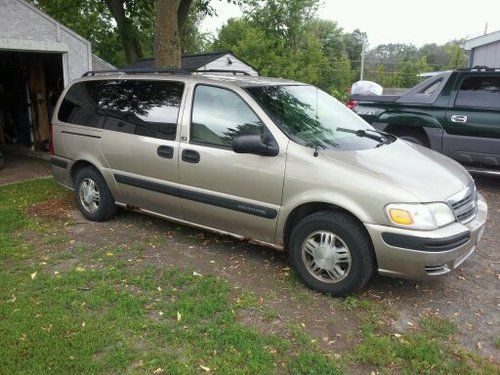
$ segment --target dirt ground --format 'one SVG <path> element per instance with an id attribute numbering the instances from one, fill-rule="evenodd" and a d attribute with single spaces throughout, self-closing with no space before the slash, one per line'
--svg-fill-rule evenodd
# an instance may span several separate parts
<path id="1" fill-rule="evenodd" d="M 328 349 L 336 354 L 356 342 L 361 327 L 357 317 L 341 305 L 341 300 L 319 294 L 308 289 L 297 280 L 289 266 L 284 254 L 269 249 L 145 216 L 137 213 L 120 210 L 113 221 L 102 223 L 87 222 L 69 202 L 53 202 L 57 207 L 56 216 L 71 221 L 71 225 L 65 227 L 72 249 L 84 246 L 90 249 L 103 247 L 129 249 L 126 261 L 159 266 L 175 266 L 195 271 L 201 274 L 214 274 L 228 280 L 234 289 L 251 293 L 261 305 L 274 313 L 265 320 L 253 309 L 246 310 L 241 319 L 266 332 L 280 331 L 289 324 L 299 324 Z M 455 272 L 431 282 L 413 282 L 375 276 L 356 298 L 380 304 L 392 312 L 385 317 L 394 333 L 403 332 L 408 329 L 424 315 L 433 314 L 456 322 L 459 328 L 459 339 L 463 347 L 499 361 L 500 355 L 496 342 L 500 336 L 500 296 L 499 292 L 500 274 L 500 180 L 476 177 L 477 186 L 488 202 L 490 211 L 486 231 L 475 253 Z M 32 215 L 47 215 L 45 207 L 33 207 Z"/>
<path id="2" fill-rule="evenodd" d="M 3 185 L 20 181 L 48 176 L 52 173 L 49 161 L 22 155 L 8 153 L 4 153 L 5 165 L 0 170 L 0 185 Z"/>

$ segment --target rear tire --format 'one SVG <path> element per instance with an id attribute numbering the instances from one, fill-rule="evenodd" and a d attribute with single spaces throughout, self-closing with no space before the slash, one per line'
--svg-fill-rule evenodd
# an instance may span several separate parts
<path id="1" fill-rule="evenodd" d="M 338 297 L 348 295 L 361 288 L 368 282 L 375 270 L 375 259 L 371 242 L 364 228 L 353 217 L 346 213 L 333 211 L 322 211 L 310 215 L 303 219 L 293 228 L 289 244 L 289 251 L 290 261 L 295 271 L 304 283 L 312 289 Z"/>
<path id="2" fill-rule="evenodd" d="M 94 221 L 105 221 L 113 218 L 116 212 L 116 208 L 115 201 L 102 175 L 94 167 L 85 167 L 77 171 L 74 183 L 75 200 L 78 207 L 83 216 L 89 220 Z"/>

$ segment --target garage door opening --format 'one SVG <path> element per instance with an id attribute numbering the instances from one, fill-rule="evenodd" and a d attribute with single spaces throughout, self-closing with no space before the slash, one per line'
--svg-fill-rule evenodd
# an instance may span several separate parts
<path id="1" fill-rule="evenodd" d="M 21 148 L 45 152 L 49 150 L 50 127 L 50 119 L 58 97 L 64 87 L 64 83 L 62 67 L 62 55 L 58 53 L 39 53 L 4 51 L 0 51 L 0 145 L 5 153 L 9 154 L 9 150 Z"/>

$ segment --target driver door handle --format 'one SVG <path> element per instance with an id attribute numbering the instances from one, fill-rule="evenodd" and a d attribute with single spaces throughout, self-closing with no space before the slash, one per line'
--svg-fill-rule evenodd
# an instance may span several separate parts
<path id="1" fill-rule="evenodd" d="M 466 123 L 468 119 L 469 118 L 465 115 L 455 115 L 451 116 L 451 122 L 456 123 Z"/>
<path id="2" fill-rule="evenodd" d="M 174 151 L 173 147 L 169 146 L 162 145 L 157 148 L 157 155 L 163 158 L 172 159 L 173 157 Z"/>

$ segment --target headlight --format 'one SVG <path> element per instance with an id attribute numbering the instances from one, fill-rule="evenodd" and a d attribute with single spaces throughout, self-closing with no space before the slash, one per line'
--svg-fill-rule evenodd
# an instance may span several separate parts
<path id="1" fill-rule="evenodd" d="M 444 203 L 413 204 L 399 203 L 386 205 L 386 212 L 391 222 L 397 226 L 409 228 L 413 229 L 426 230 L 436 229 L 451 223 L 455 221 L 455 216 L 449 207 Z"/>

